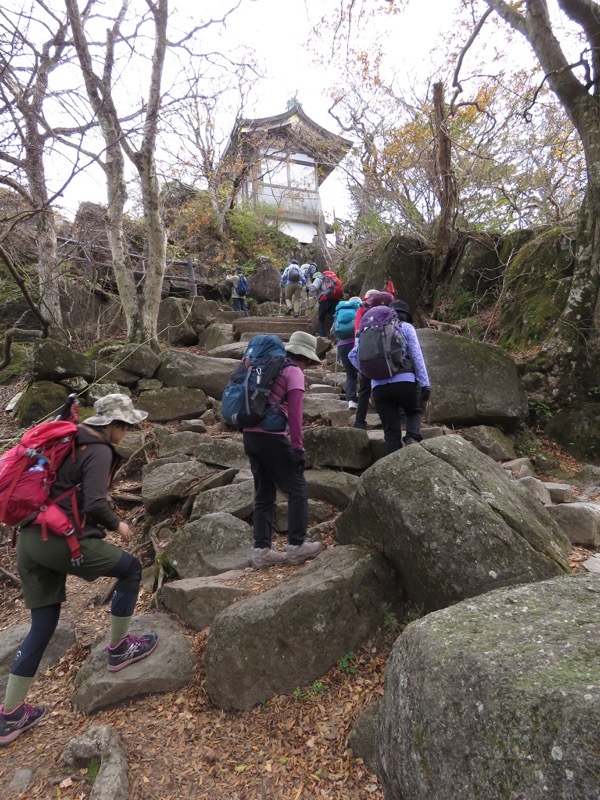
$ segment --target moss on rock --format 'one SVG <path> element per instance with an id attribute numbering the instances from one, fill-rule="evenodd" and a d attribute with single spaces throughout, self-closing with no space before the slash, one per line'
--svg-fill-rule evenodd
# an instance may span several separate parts
<path id="1" fill-rule="evenodd" d="M 554 228 L 544 232 L 524 245 L 509 265 L 506 272 L 504 289 L 500 304 L 500 323 L 502 342 L 509 346 L 528 346 L 544 341 L 564 309 L 572 279 L 574 263 L 573 243 L 568 230 L 563 228 Z"/>
<path id="2" fill-rule="evenodd" d="M 65 402 L 68 391 L 65 387 L 49 381 L 38 381 L 29 386 L 19 405 L 18 415 L 19 423 L 23 428 L 38 423 L 55 414 Z"/>

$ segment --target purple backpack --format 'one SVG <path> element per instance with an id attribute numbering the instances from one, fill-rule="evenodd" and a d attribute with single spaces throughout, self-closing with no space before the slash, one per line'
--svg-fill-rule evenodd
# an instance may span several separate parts
<path id="1" fill-rule="evenodd" d="M 400 372 L 412 372 L 412 364 L 407 354 L 406 343 L 401 331 L 401 326 L 395 311 L 386 306 L 377 306 L 366 311 L 361 319 L 358 335 L 358 356 L 360 372 L 368 378 L 379 380 L 389 378 Z"/>

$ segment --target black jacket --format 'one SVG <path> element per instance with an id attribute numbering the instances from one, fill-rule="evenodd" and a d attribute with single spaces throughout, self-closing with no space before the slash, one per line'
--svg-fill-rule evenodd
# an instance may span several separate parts
<path id="1" fill-rule="evenodd" d="M 120 521 L 110 504 L 108 497 L 108 491 L 116 468 L 120 459 L 102 430 L 83 425 L 79 429 L 76 439 L 74 460 L 69 454 L 59 469 L 50 495 L 55 498 L 73 487 L 77 487 L 75 497 L 82 530 L 79 534 L 80 538 L 102 538 L 106 534 L 101 528 L 111 531 L 116 530 Z M 75 524 L 72 495 L 69 495 L 57 503 Z"/>

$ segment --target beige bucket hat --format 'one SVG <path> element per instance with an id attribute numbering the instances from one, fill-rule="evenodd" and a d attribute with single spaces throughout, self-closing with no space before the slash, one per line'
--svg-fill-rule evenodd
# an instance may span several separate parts
<path id="1" fill-rule="evenodd" d="M 98 399 L 94 404 L 95 415 L 83 421 L 86 425 L 97 426 L 104 426 L 116 421 L 124 422 L 130 425 L 137 424 L 148 417 L 148 412 L 135 409 L 131 400 L 127 395 L 115 393 Z"/>
<path id="2" fill-rule="evenodd" d="M 296 355 L 302 356 L 316 363 L 320 363 L 320 359 L 316 352 L 317 340 L 315 336 L 303 331 L 296 331 L 291 334 L 288 344 L 285 347 L 286 352 Z"/>

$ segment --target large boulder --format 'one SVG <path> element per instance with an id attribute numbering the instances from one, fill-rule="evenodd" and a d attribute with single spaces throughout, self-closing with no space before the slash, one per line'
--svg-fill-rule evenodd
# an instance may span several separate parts
<path id="1" fill-rule="evenodd" d="M 303 439 L 309 465 L 315 467 L 338 467 L 344 469 L 364 470 L 372 463 L 372 455 L 367 432 L 353 427 L 340 428 L 328 427 L 316 427 L 305 430 Z"/>
<path id="2" fill-rule="evenodd" d="M 380 555 L 352 547 L 337 547 L 323 553 L 291 579 L 270 590 L 232 605 L 214 618 L 206 650 L 206 684 L 211 701 L 222 709 L 244 709 L 280 693 L 292 693 L 297 686 L 305 686 L 324 675 L 340 658 L 366 641 L 382 621 L 385 602 L 390 602 L 394 596 L 393 575 Z"/>
<path id="3" fill-rule="evenodd" d="M 21 427 L 28 427 L 49 418 L 53 418 L 64 403 L 67 397 L 68 391 L 65 387 L 46 380 L 41 380 L 30 384 L 18 405 L 18 420 Z"/>
<path id="4" fill-rule="evenodd" d="M 162 357 L 160 366 L 156 374 L 157 379 L 161 380 L 166 387 L 183 386 L 190 388 L 200 389 L 213 398 L 220 399 L 223 390 L 229 381 L 232 371 L 239 362 L 235 359 L 213 358 L 183 351 L 167 350 Z"/>
<path id="5" fill-rule="evenodd" d="M 167 609 L 178 615 L 187 625 L 195 630 L 202 630 L 211 625 L 215 615 L 241 598 L 248 597 L 252 593 L 250 589 L 236 586 L 234 582 L 245 574 L 242 570 L 232 570 L 215 576 L 199 577 L 174 581 L 167 583 L 163 586 L 161 597 Z"/>
<path id="6" fill-rule="evenodd" d="M 387 665 L 384 696 L 381 704 L 378 751 L 386 799 L 411 800 L 505 800 L 512 798 L 567 800 L 598 798 L 600 767 L 600 672 L 600 574 L 554 580 L 496 591 L 427 616 L 409 625 L 396 642 Z"/>
<path id="7" fill-rule="evenodd" d="M 411 599 L 427 610 L 434 610 L 502 586 L 537 581 L 569 573 L 569 542 L 542 504 L 533 503 L 529 491 L 511 479 L 504 470 L 458 435 L 447 435 L 405 448 L 375 463 L 362 476 L 354 499 L 337 519 L 337 539 L 343 543 L 367 543 L 378 548 L 389 558 Z"/>
<path id="8" fill-rule="evenodd" d="M 98 366 L 94 360 L 53 339 L 46 339 L 38 346 L 34 348 L 32 372 L 34 381 L 59 381 L 69 377 L 82 376 L 87 382 L 94 382 L 99 376 Z"/>
<path id="9" fill-rule="evenodd" d="M 462 426 L 493 425 L 510 431 L 528 416 L 528 406 L 526 396 L 521 386 L 514 361 L 499 347 L 475 342 L 462 337 L 430 329 L 419 329 L 417 333 L 422 348 L 432 387 L 431 397 L 427 404 L 427 418 L 429 423 Z"/>
<path id="10" fill-rule="evenodd" d="M 148 345 L 142 344 L 128 344 L 116 352 L 112 358 L 113 364 L 141 378 L 152 378 L 160 363 L 160 356 L 153 351 Z"/>
<path id="11" fill-rule="evenodd" d="M 262 257 L 248 278 L 249 288 L 249 296 L 259 303 L 270 301 L 274 302 L 279 300 L 280 292 L 280 274 L 277 268 L 269 259 Z"/>
<path id="12" fill-rule="evenodd" d="M 130 633 L 138 635 L 155 631 L 159 638 L 158 645 L 154 653 L 146 659 L 117 672 L 109 672 L 106 667 L 106 640 L 100 639 L 94 645 L 88 658 L 76 676 L 73 700 L 75 707 L 87 714 L 102 708 L 106 708 L 122 701 L 148 694 L 173 692 L 189 684 L 193 677 L 194 664 L 191 651 L 183 626 L 164 614 L 152 614 L 133 618 Z"/>
<path id="13" fill-rule="evenodd" d="M 574 502 L 559 505 L 549 508 L 550 514 L 564 532 L 571 543 L 594 548 L 600 547 L 600 504 L 596 503 Z"/>
<path id="14" fill-rule="evenodd" d="M 159 338 L 171 345 L 190 346 L 198 343 L 198 334 L 190 323 L 191 305 L 189 301 L 181 298 L 168 297 L 160 303 L 157 326 Z"/>
<path id="15" fill-rule="evenodd" d="M 156 468 L 144 473 L 142 488 L 142 498 L 147 511 L 152 514 L 158 512 L 188 496 L 194 487 L 213 474 L 212 470 L 202 463 L 184 461 L 186 462 L 163 464 Z"/>
<path id="16" fill-rule="evenodd" d="M 225 511 L 241 519 L 247 518 L 252 514 L 254 502 L 254 480 L 245 480 L 239 483 L 217 487 L 200 492 L 194 499 L 190 519 L 195 520 L 208 514 L 221 511 Z"/>
<path id="17" fill-rule="evenodd" d="M 304 474 L 308 489 L 308 498 L 322 500 L 344 509 L 353 498 L 359 483 L 359 477 L 342 471 L 319 469 L 308 469 Z"/>
<path id="18" fill-rule="evenodd" d="M 157 422 L 166 422 L 170 421 L 196 418 L 207 410 L 207 399 L 203 390 L 178 386 L 172 387 L 152 390 L 141 393 L 136 405 L 139 409 L 148 411 L 148 421 Z"/>
<path id="19" fill-rule="evenodd" d="M 202 518 L 184 525 L 166 548 L 165 555 L 181 579 L 214 575 L 251 566 L 250 552 L 253 538 L 251 526 L 229 513 L 219 512 L 205 514 Z"/>

